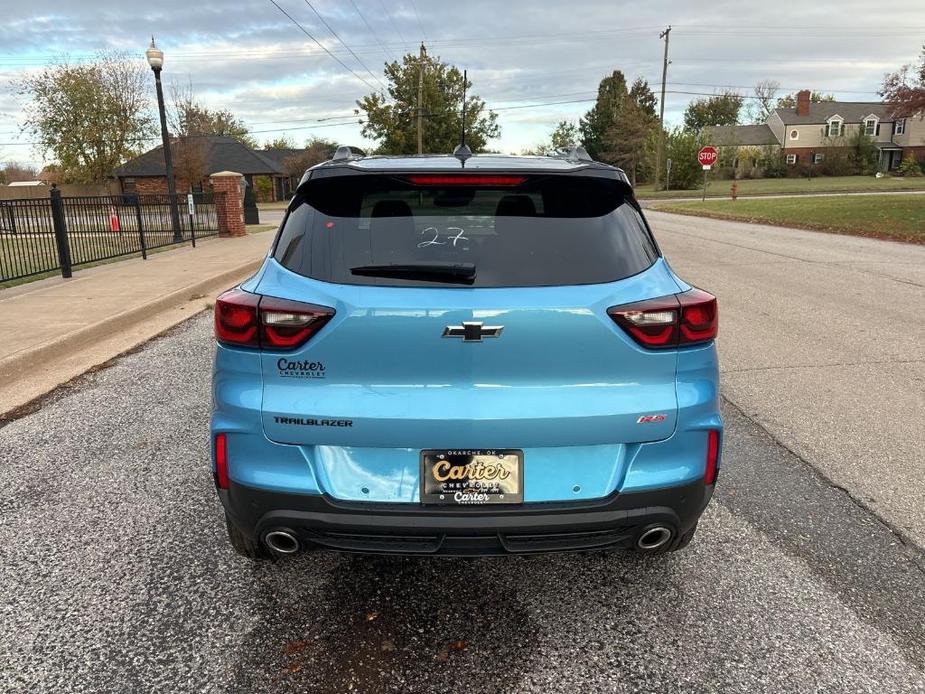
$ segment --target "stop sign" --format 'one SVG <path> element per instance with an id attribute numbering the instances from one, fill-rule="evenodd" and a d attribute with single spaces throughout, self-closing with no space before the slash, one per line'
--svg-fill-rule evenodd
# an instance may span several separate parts
<path id="1" fill-rule="evenodd" d="M 716 148 L 712 146 L 703 146 L 698 153 L 698 162 L 704 167 L 712 166 L 716 162 L 718 155 Z"/>

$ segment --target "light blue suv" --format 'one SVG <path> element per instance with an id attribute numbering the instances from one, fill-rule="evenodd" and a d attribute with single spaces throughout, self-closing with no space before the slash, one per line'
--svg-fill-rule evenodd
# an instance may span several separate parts
<path id="1" fill-rule="evenodd" d="M 623 548 L 658 553 L 686 547 L 712 494 L 721 458 L 722 426 L 718 398 L 716 298 L 679 280 L 662 256 L 622 170 L 593 161 L 580 149 L 555 157 L 466 156 L 366 157 L 342 147 L 332 160 L 306 171 L 265 263 L 255 276 L 219 297 L 215 307 L 216 354 L 214 371 L 213 468 L 232 546 L 249 559 L 272 558 L 312 549 L 424 555 L 477 555 Z"/>

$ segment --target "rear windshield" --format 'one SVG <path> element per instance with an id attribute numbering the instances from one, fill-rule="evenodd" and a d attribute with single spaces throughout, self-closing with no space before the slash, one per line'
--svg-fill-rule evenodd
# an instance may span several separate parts
<path id="1" fill-rule="evenodd" d="M 454 278 L 442 278 L 426 273 L 389 273 L 397 267 L 450 267 L 460 264 L 473 270 L 463 285 L 479 287 L 512 287 L 607 283 L 633 275 L 651 266 L 658 254 L 638 209 L 628 200 L 623 184 L 614 180 L 576 176 L 484 177 L 473 183 L 435 176 L 356 176 L 312 180 L 294 199 L 275 248 L 275 258 L 291 271 L 323 281 L 345 284 L 396 286 L 453 286 Z M 387 269 L 377 277 L 377 267 Z"/>

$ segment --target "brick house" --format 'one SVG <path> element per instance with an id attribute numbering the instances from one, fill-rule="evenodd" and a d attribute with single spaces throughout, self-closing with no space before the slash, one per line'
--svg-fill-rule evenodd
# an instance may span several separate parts
<path id="1" fill-rule="evenodd" d="M 201 180 L 190 182 L 183 179 L 182 174 L 177 174 L 176 184 L 178 192 L 209 190 L 209 175 L 223 171 L 233 171 L 241 173 L 252 191 L 255 177 L 264 176 L 270 178 L 272 185 L 272 200 L 285 200 L 290 196 L 294 186 L 292 178 L 281 162 L 299 150 L 254 150 L 232 138 L 221 136 L 207 136 L 198 139 L 202 144 L 202 155 L 205 165 L 205 174 Z M 126 162 L 113 172 L 123 193 L 167 193 L 166 172 L 162 145 Z M 177 165 L 178 149 L 176 145 L 173 149 L 175 173 L 182 168 Z"/>
<path id="2" fill-rule="evenodd" d="M 895 170 L 909 152 L 919 161 L 925 160 L 925 118 L 917 117 L 894 120 L 889 114 L 887 105 L 879 102 L 810 102 L 810 90 L 798 91 L 795 108 L 776 108 L 764 124 L 757 126 L 739 126 L 705 129 L 706 138 L 726 138 L 716 143 L 722 146 L 747 146 L 740 139 L 756 138 L 753 128 L 767 128 L 773 138 L 770 143 L 780 148 L 788 165 L 797 166 L 821 165 L 830 151 L 849 147 L 852 136 L 862 129 L 871 139 L 878 152 L 878 164 L 881 171 Z"/>

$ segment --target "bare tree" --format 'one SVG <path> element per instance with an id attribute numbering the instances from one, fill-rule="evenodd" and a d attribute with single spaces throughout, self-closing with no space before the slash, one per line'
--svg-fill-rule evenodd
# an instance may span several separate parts
<path id="1" fill-rule="evenodd" d="M 758 124 L 766 122 L 776 107 L 776 96 L 780 89 L 780 84 L 774 80 L 767 79 L 760 81 L 755 85 L 754 92 L 754 97 L 749 106 L 749 114 L 752 122 Z"/>
<path id="2" fill-rule="evenodd" d="M 175 174 L 181 183 L 186 183 L 190 190 L 199 183 L 209 174 L 208 147 L 207 143 L 203 138 L 195 137 L 177 137 L 172 142 L 172 150 Z"/>
<path id="3" fill-rule="evenodd" d="M 0 183 L 7 184 L 20 181 L 32 181 L 36 180 L 38 175 L 37 171 L 34 167 L 10 161 L 4 164 L 0 172 Z"/>
<path id="4" fill-rule="evenodd" d="M 257 143 L 249 133 L 246 125 L 229 110 L 211 110 L 195 99 L 191 82 L 185 86 L 171 85 L 171 98 L 173 106 L 170 116 L 170 127 L 177 135 L 190 137 L 214 135 L 230 137 L 253 149 L 257 148 Z"/>
<path id="5" fill-rule="evenodd" d="M 197 108 L 191 83 L 186 86 L 171 85 L 170 91 L 172 105 L 167 114 L 169 128 L 172 132 L 171 141 L 175 172 L 179 180 L 189 186 L 190 190 L 210 173 L 208 169 L 208 141 L 190 125 L 189 114 Z"/>
<path id="6" fill-rule="evenodd" d="M 308 168 L 331 158 L 337 147 L 337 143 L 319 138 L 314 138 L 307 143 L 304 150 L 283 160 L 282 164 L 289 176 L 299 178 Z"/>

